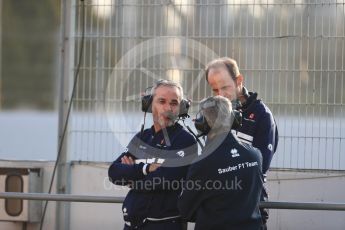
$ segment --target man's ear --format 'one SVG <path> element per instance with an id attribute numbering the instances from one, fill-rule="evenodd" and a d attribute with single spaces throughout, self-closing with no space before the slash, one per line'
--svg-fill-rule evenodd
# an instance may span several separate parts
<path id="1" fill-rule="evenodd" d="M 243 86 L 244 78 L 241 74 L 237 76 L 236 79 L 236 86 L 240 88 L 244 87 Z"/>

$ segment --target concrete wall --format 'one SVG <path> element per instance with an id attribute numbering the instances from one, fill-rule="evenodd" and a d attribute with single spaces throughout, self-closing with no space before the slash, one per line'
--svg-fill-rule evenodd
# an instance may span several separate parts
<path id="1" fill-rule="evenodd" d="M 9 168 L 7 167 L 14 168 L 41 168 L 42 170 L 41 172 L 43 177 L 42 180 L 42 192 L 47 192 L 49 187 L 50 181 L 52 174 L 54 163 L 53 162 L 27 161 L 6 161 L 0 160 L 0 168 Z M 36 223 L 14 222 L 10 221 L 0 221 L 0 229 L 9 230 L 21 230 L 25 229 L 30 230 L 34 230 L 39 229 L 39 225 Z M 54 229 L 56 222 L 56 216 L 55 212 L 56 208 L 56 202 L 48 202 L 47 210 L 43 227 L 43 229 Z M 56 193 L 55 187 L 54 185 L 52 193 Z M 2 191 L 5 188 L 0 188 Z M 42 208 L 44 204 L 42 201 Z"/>
<path id="2" fill-rule="evenodd" d="M 102 230 L 107 230 L 122 229 L 124 224 L 121 210 L 122 204 L 108 204 L 86 203 L 71 203 L 71 210 L 70 229 L 96 229 L 100 227 L 100 223 L 102 223 Z M 94 194 L 108 196 L 126 196 L 128 190 L 126 187 L 116 186 L 110 183 L 107 176 L 108 169 L 108 165 L 104 164 L 99 164 L 91 163 L 86 165 L 80 165 L 76 164 L 72 165 L 72 176 L 71 174 L 72 194 L 78 194 L 89 195 Z"/>
<path id="3" fill-rule="evenodd" d="M 269 175 L 269 182 L 270 200 L 275 201 L 302 202 L 334 202 L 345 203 L 345 171 L 310 171 L 306 170 L 300 171 L 272 170 Z M 335 211 L 286 210 L 275 210 L 271 209 L 270 214 L 269 225 L 270 229 L 282 229 L 286 230 L 291 229 L 310 229 L 317 230 L 330 229 L 334 230 L 339 229 L 345 229 L 345 212 Z"/>
<path id="4" fill-rule="evenodd" d="M 277 169 L 270 172 L 268 185 L 270 192 L 270 200 L 275 201 L 308 202 L 345 202 L 345 172 L 341 171 L 317 171 L 279 170 Z M 345 223 L 345 212 L 331 211 L 275 210 L 270 210 L 269 229 L 332 229 L 344 229 Z M 71 194 L 93 195 L 116 196 L 124 196 L 129 191 L 126 188 L 114 186 L 108 182 L 107 175 L 108 164 L 104 163 L 89 163 L 85 162 L 79 163 L 76 162 L 71 165 Z M 121 208 L 121 204 L 75 203 L 64 203 L 70 207 L 70 220 L 69 225 L 71 230 L 78 229 L 88 230 L 100 228 L 105 229 L 122 229 L 123 225 Z M 43 168 L 44 174 L 44 192 L 46 192 L 52 170 L 52 163 L 38 162 L 4 162 L 0 161 L 0 167 L 13 167 L 14 165 L 18 167 L 39 167 Z M 54 229 L 55 223 L 55 202 L 49 202 L 47 216 L 44 229 Z M 23 229 L 23 223 L 7 222 L 0 222 L 0 229 L 16 230 Z M 33 230 L 37 229 L 38 224 L 26 224 L 27 229 Z M 193 229 L 193 225 L 189 225 L 189 229 Z"/>

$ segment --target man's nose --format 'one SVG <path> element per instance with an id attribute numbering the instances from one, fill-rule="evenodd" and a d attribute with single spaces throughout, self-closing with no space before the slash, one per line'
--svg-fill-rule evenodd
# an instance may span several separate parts
<path id="1" fill-rule="evenodd" d="M 171 106 L 168 102 L 166 105 L 165 103 L 164 110 L 165 111 L 172 111 L 172 104 Z"/>
<path id="2" fill-rule="evenodd" d="M 226 91 L 221 89 L 217 91 L 216 94 L 218 96 L 223 96 L 224 97 L 226 93 L 224 92 Z"/>

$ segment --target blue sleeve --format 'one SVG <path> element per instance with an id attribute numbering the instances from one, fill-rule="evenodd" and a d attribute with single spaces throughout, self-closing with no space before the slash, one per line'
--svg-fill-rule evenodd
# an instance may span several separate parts
<path id="1" fill-rule="evenodd" d="M 277 146 L 278 140 L 278 132 L 276 124 L 273 117 L 271 113 L 265 112 L 262 117 L 258 122 L 258 125 L 257 130 L 253 139 L 253 146 L 259 149 L 261 152 L 263 158 L 262 167 L 262 172 L 265 174 L 269 168 L 272 158 Z"/>
<path id="2" fill-rule="evenodd" d="M 120 159 L 124 156 L 129 156 L 135 159 L 135 157 L 130 154 L 131 153 L 125 152 L 120 155 L 111 165 L 108 170 L 108 175 L 111 182 L 117 185 L 127 185 L 129 182 L 137 180 L 143 178 L 144 176 L 142 169 L 143 169 L 144 163 L 135 164 L 131 165 L 122 164 Z"/>

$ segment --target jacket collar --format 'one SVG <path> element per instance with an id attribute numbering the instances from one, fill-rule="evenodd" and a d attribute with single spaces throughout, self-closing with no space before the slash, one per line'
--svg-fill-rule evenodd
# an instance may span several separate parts
<path id="1" fill-rule="evenodd" d="M 246 99 L 246 101 L 243 105 L 242 103 L 241 109 L 244 110 L 248 108 L 251 104 L 257 100 L 257 98 L 258 94 L 255 92 L 249 92 L 244 86 L 243 89 L 243 95 L 245 95 Z"/>

